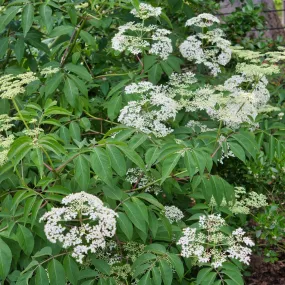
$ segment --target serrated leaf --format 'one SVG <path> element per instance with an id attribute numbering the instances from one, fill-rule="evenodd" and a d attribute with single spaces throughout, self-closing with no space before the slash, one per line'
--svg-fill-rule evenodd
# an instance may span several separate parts
<path id="1" fill-rule="evenodd" d="M 112 186 L 112 174 L 111 163 L 109 158 L 107 155 L 105 150 L 100 147 L 95 147 L 93 151 L 90 156 L 90 158 L 91 166 L 94 172 L 108 185 Z"/>
<path id="2" fill-rule="evenodd" d="M 49 285 L 49 280 L 45 269 L 40 265 L 37 269 L 36 271 L 35 280 L 36 284 L 45 285 Z"/>
<path id="3" fill-rule="evenodd" d="M 24 55 L 25 47 L 24 39 L 22 38 L 18 38 L 15 44 L 14 51 L 16 58 L 18 62 L 19 63 L 20 63 Z"/>
<path id="4" fill-rule="evenodd" d="M 141 212 L 138 205 L 130 201 L 127 201 L 123 203 L 123 208 L 125 211 L 128 217 L 132 222 L 135 226 L 143 232 L 146 232 L 146 223 L 144 219 L 141 215 Z"/>
<path id="5" fill-rule="evenodd" d="M 34 17 L 34 6 L 32 4 L 28 4 L 24 7 L 22 15 L 22 25 L 24 37 L 26 36 L 31 27 L 33 23 Z"/>
<path id="6" fill-rule="evenodd" d="M 145 165 L 143 161 L 139 155 L 133 150 L 129 148 L 124 146 L 118 145 L 117 147 L 133 162 L 143 170 L 145 170 Z"/>
<path id="7" fill-rule="evenodd" d="M 178 276 L 180 281 L 182 281 L 182 280 L 184 276 L 184 267 L 183 263 L 178 255 L 174 254 L 170 254 L 169 252 L 168 256 L 169 260 L 170 261 Z"/>
<path id="8" fill-rule="evenodd" d="M 46 96 L 47 96 L 53 93 L 57 88 L 62 81 L 63 79 L 63 73 L 59 72 L 59 73 L 54 74 L 50 77 L 47 80 L 45 86 L 45 92 Z"/>
<path id="9" fill-rule="evenodd" d="M 79 276 L 79 269 L 77 264 L 74 260 L 73 258 L 68 255 L 64 258 L 63 264 L 66 274 L 68 280 L 72 285 L 76 285 L 78 284 Z"/>
<path id="10" fill-rule="evenodd" d="M 86 156 L 84 155 L 80 155 L 74 159 L 75 171 L 75 175 L 74 177 L 76 181 L 81 189 L 81 190 L 85 191 L 88 189 L 90 182 L 90 169 L 89 162 Z"/>
<path id="11" fill-rule="evenodd" d="M 170 155 L 163 161 L 162 166 L 162 176 L 161 183 L 162 183 L 168 178 L 172 171 L 175 167 L 180 159 L 181 155 L 181 153 L 175 153 L 171 155 Z"/>
<path id="12" fill-rule="evenodd" d="M 160 260 L 159 265 L 160 270 L 162 278 L 163 281 L 165 285 L 171 285 L 172 283 L 173 277 L 173 273 L 172 269 L 169 265 L 165 260 Z"/>
<path id="13" fill-rule="evenodd" d="M 119 226 L 122 231 L 126 236 L 129 239 L 127 240 L 131 240 L 133 235 L 133 226 L 131 222 L 125 213 L 119 212 L 118 215 L 117 221 Z"/>
<path id="14" fill-rule="evenodd" d="M 48 271 L 49 275 L 50 285 L 64 285 L 66 284 L 65 275 L 65 271 L 63 266 L 58 260 L 54 259 L 48 263 Z"/>
<path id="15" fill-rule="evenodd" d="M 53 29 L 51 33 L 50 32 L 49 37 L 53 38 L 54 37 L 58 37 L 62 35 L 67 35 L 65 34 L 71 35 L 74 30 L 74 27 L 66 25 L 61 25 L 63 26 L 59 26 Z"/>
<path id="16" fill-rule="evenodd" d="M 51 32 L 53 26 L 52 11 L 52 10 L 49 5 L 45 4 L 41 4 L 39 9 L 40 17 L 41 15 L 41 20 L 43 24 L 46 29 L 48 34 Z"/>
<path id="17" fill-rule="evenodd" d="M 12 260 L 12 253 L 10 249 L 6 243 L 1 239 L 0 240 L 0 276 L 2 280 L 5 280 L 10 270 L 10 268 Z"/>
<path id="18" fill-rule="evenodd" d="M 111 162 L 111 167 L 115 170 L 118 175 L 123 176 L 126 174 L 126 162 L 124 157 L 120 150 L 116 147 L 112 145 L 107 144 L 106 146 L 106 150 Z"/>
<path id="19" fill-rule="evenodd" d="M 25 254 L 29 256 L 32 252 L 34 247 L 34 239 L 33 235 L 30 230 L 23 226 L 19 224 L 18 227 L 16 235 L 17 236 L 17 240 L 21 248 L 24 252 Z"/>
<path id="20" fill-rule="evenodd" d="M 65 81 L 64 87 L 63 89 L 65 96 L 66 99 L 69 104 L 73 107 L 77 106 L 76 105 L 77 99 L 79 95 L 79 92 L 77 87 L 75 83 L 69 78 L 68 77 Z"/>

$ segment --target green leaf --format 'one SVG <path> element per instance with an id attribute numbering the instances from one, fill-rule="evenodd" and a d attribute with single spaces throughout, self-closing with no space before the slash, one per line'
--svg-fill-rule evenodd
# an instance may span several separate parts
<path id="1" fill-rule="evenodd" d="M 104 260 L 97 259 L 93 257 L 91 257 L 92 263 L 95 267 L 95 269 L 106 275 L 110 275 L 111 271 L 111 268 L 109 264 Z"/>
<path id="2" fill-rule="evenodd" d="M 149 222 L 148 215 L 148 211 L 147 207 L 144 203 L 144 202 L 140 200 L 136 197 L 131 197 L 132 201 L 136 204 L 138 209 L 139 209 L 140 213 L 140 215 L 145 221 L 147 223 Z"/>
<path id="3" fill-rule="evenodd" d="M 45 86 L 45 92 L 46 96 L 47 96 L 53 93 L 57 89 L 59 85 L 62 82 L 64 74 L 60 72 L 54 74 L 50 77 L 47 80 Z"/>
<path id="4" fill-rule="evenodd" d="M 139 281 L 137 284 L 140 285 L 147 285 L 151 284 L 150 273 L 150 271 L 148 271 Z"/>
<path id="5" fill-rule="evenodd" d="M 40 15 L 41 19 L 42 22 L 47 31 L 48 35 L 51 31 L 53 26 L 52 12 L 52 9 L 46 4 L 41 4 L 39 10 Z"/>
<path id="6" fill-rule="evenodd" d="M 163 73 L 163 71 L 160 64 L 158 63 L 156 64 L 149 69 L 148 73 L 148 77 L 149 81 L 153 83 L 153 84 L 157 84 L 159 80 L 160 80 Z"/>
<path id="7" fill-rule="evenodd" d="M 114 185 L 110 186 L 106 185 L 102 187 L 102 189 L 104 193 L 106 196 L 107 197 L 111 198 L 111 199 L 120 201 L 122 198 L 124 194 L 124 192 L 118 187 Z"/>
<path id="8" fill-rule="evenodd" d="M 229 277 L 233 282 L 232 284 L 237 285 L 243 285 L 244 283 L 242 276 L 240 272 L 235 270 L 231 270 L 227 269 L 228 270 L 222 270 L 221 272 Z"/>
<path id="9" fill-rule="evenodd" d="M 52 251 L 51 247 L 45 247 L 40 250 L 41 251 L 36 252 L 36 253 L 33 257 L 37 258 L 38 257 L 46 256 L 50 256 L 52 255 Z"/>
<path id="10" fill-rule="evenodd" d="M 15 44 L 14 50 L 16 58 L 18 62 L 19 63 L 20 63 L 24 55 L 25 47 L 24 39 L 22 38 L 18 38 Z"/>
<path id="11" fill-rule="evenodd" d="M 126 213 L 128 217 L 135 226 L 143 232 L 146 232 L 146 223 L 144 219 L 141 214 L 141 212 L 139 208 L 139 205 L 134 203 L 130 201 L 127 201 L 123 203 L 123 208 Z"/>
<path id="12" fill-rule="evenodd" d="M 201 285 L 212 285 L 214 282 L 216 278 L 217 273 L 215 272 L 212 272 L 208 273 L 208 274 L 202 282 Z"/>
<path id="13" fill-rule="evenodd" d="M 7 37 L 3 37 L 2 35 L 2 38 L 0 40 L 0 58 L 3 58 L 7 51 L 8 51 L 9 43 L 9 38 Z M 1 101 L 3 100 L 2 98 Z"/>
<path id="14" fill-rule="evenodd" d="M 15 166 L 19 164 L 20 160 L 22 160 L 26 155 L 32 148 L 32 140 L 30 137 L 24 136 L 15 140 L 10 148 L 8 155 L 8 156 L 13 162 L 13 163 Z"/>
<path id="15" fill-rule="evenodd" d="M 69 126 L 69 130 L 71 138 L 78 141 L 81 141 L 81 134 L 79 124 L 74 121 L 72 121 Z"/>
<path id="16" fill-rule="evenodd" d="M 79 269 L 77 264 L 74 260 L 73 258 L 68 255 L 64 258 L 63 264 L 66 274 L 67 278 L 72 285 L 74 285 L 78 284 L 79 274 Z"/>
<path id="17" fill-rule="evenodd" d="M 106 146 L 106 150 L 111 162 L 111 166 L 116 172 L 119 176 L 124 176 L 126 173 L 126 162 L 124 157 L 120 150 L 116 147 L 112 145 L 108 144 Z"/>
<path id="18" fill-rule="evenodd" d="M 153 285 L 161 285 L 162 281 L 161 276 L 159 269 L 160 268 L 154 267 L 152 269 L 152 277 Z"/>
<path id="19" fill-rule="evenodd" d="M 65 285 L 66 283 L 65 275 L 65 271 L 63 266 L 58 260 L 54 259 L 48 263 L 48 272 L 50 281 L 50 285 Z"/>
<path id="20" fill-rule="evenodd" d="M 106 152 L 103 148 L 99 147 L 95 147 L 92 152 L 90 156 L 90 158 L 91 166 L 94 171 L 107 185 L 112 186 L 112 174 L 111 163 L 109 158 L 106 153 Z"/>
<path id="21" fill-rule="evenodd" d="M 172 283 L 173 277 L 173 273 L 172 269 L 169 265 L 165 260 L 160 260 L 159 265 L 160 270 L 162 278 L 163 281 L 165 285 L 171 285 Z"/>
<path id="22" fill-rule="evenodd" d="M 180 281 L 181 282 L 184 276 L 184 266 L 179 256 L 178 255 L 169 253 L 168 255 L 169 261 L 170 261 L 178 276 Z"/>
<path id="23" fill-rule="evenodd" d="M 32 4 L 28 4 L 24 7 L 22 15 L 22 25 L 24 37 L 26 36 L 31 27 L 33 23 L 34 17 L 34 6 Z"/>
<path id="24" fill-rule="evenodd" d="M 90 169 L 89 162 L 86 156 L 84 155 L 80 155 L 74 159 L 75 171 L 75 177 L 74 175 L 75 180 L 78 184 L 81 189 L 81 190 L 85 191 L 88 189 L 90 182 Z"/>
<path id="25" fill-rule="evenodd" d="M 150 194 L 146 193 L 141 193 L 137 195 L 136 198 L 139 198 L 145 200 L 151 204 L 162 210 L 164 209 L 164 206 L 155 198 Z"/>
<path id="26" fill-rule="evenodd" d="M 1 34 L 4 28 L 12 21 L 18 12 L 20 7 L 18 6 L 14 6 L 7 8 L 3 16 L 1 16 L 0 27 L 0 32 Z"/>
<path id="27" fill-rule="evenodd" d="M 69 104 L 73 107 L 77 106 L 76 105 L 77 99 L 79 95 L 79 92 L 77 87 L 75 83 L 69 78 L 68 77 L 65 81 L 64 87 L 63 89 L 65 96 L 66 99 Z"/>
<path id="28" fill-rule="evenodd" d="M 134 135 L 130 140 L 129 143 L 129 147 L 134 150 L 138 147 L 148 139 L 148 136 L 145 134 L 138 134 Z"/>
<path id="29" fill-rule="evenodd" d="M 74 73 L 83 79 L 87 81 L 91 81 L 92 79 L 92 78 L 88 71 L 84 66 L 80 65 L 76 65 L 72 63 L 69 63 L 65 65 L 65 69 Z"/>
<path id="30" fill-rule="evenodd" d="M 40 200 L 37 200 L 33 206 L 31 216 L 31 228 L 33 227 L 37 219 L 38 213 L 41 206 L 43 202 L 43 199 L 38 199 Z"/>
<path id="31" fill-rule="evenodd" d="M 181 153 L 175 153 L 171 155 L 170 155 L 163 161 L 162 166 L 162 176 L 161 183 L 162 183 L 168 178 L 172 171 L 175 167 L 180 159 L 181 155 Z"/>
<path id="32" fill-rule="evenodd" d="M 230 149 L 234 154 L 234 155 L 242 161 L 245 162 L 245 153 L 242 147 L 238 144 L 234 142 L 228 142 L 229 147 L 230 145 Z"/>
<path id="33" fill-rule="evenodd" d="M 143 170 L 145 170 L 145 165 L 143 161 L 139 155 L 133 150 L 128 147 L 119 145 L 117 147 L 133 162 L 140 168 Z"/>
<path id="34" fill-rule="evenodd" d="M 29 230 L 25 227 L 19 224 L 18 227 L 16 235 L 17 236 L 17 240 L 21 248 L 24 252 L 25 254 L 29 256 L 32 252 L 34 247 L 34 239 L 33 235 L 30 230 Z"/>
<path id="35" fill-rule="evenodd" d="M 146 151 L 145 156 L 145 161 L 148 169 L 152 168 L 151 167 L 155 162 L 159 156 L 160 152 L 159 148 L 157 147 L 153 147 L 151 148 L 150 148 Z"/>
<path id="36" fill-rule="evenodd" d="M 252 133 L 241 131 L 240 132 L 240 133 L 232 135 L 232 139 L 233 138 L 246 150 L 249 157 L 253 157 L 254 158 L 256 157 L 257 149 L 257 144 Z"/>
<path id="37" fill-rule="evenodd" d="M 35 284 L 45 285 L 49 285 L 49 280 L 45 269 L 40 265 L 37 269 L 36 271 L 35 280 Z"/>
<path id="38" fill-rule="evenodd" d="M 129 239 L 127 240 L 131 240 L 133 235 L 133 226 L 131 222 L 125 213 L 119 212 L 118 215 L 117 221 L 119 226 L 122 231 L 126 236 Z"/>
<path id="39" fill-rule="evenodd" d="M 197 276 L 197 281 L 196 279 L 197 285 L 200 285 L 205 279 L 212 270 L 212 268 L 210 267 L 208 268 L 204 268 L 200 270 Z"/>
<path id="40" fill-rule="evenodd" d="M 53 38 L 54 37 L 58 37 L 62 35 L 71 35 L 74 30 L 74 27 L 66 25 L 61 25 L 63 26 L 59 26 L 53 29 L 51 33 L 50 32 L 49 37 Z"/>
<path id="41" fill-rule="evenodd" d="M 144 70 L 146 71 L 150 69 L 157 61 L 157 56 L 153 55 L 146 55 L 143 57 L 144 63 Z"/>
<path id="42" fill-rule="evenodd" d="M 3 281 L 5 280 L 10 270 L 10 268 L 12 260 L 12 254 L 10 249 L 6 243 L 1 239 L 0 240 L 0 276 Z"/>

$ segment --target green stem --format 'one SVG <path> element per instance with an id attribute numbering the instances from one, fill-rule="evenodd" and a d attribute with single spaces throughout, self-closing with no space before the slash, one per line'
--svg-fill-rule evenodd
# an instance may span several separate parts
<path id="1" fill-rule="evenodd" d="M 119 125 L 119 124 L 105 119 L 96 117 L 92 115 L 85 110 L 83 110 L 85 114 L 92 118 L 96 120 L 103 121 L 107 122 L 112 124 Z"/>

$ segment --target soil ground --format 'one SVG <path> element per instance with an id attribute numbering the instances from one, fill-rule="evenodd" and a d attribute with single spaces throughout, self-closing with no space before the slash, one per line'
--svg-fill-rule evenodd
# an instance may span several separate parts
<path id="1" fill-rule="evenodd" d="M 264 262 L 262 257 L 258 256 L 253 256 L 252 258 L 251 267 L 250 272 L 251 270 L 251 276 L 246 278 L 246 284 L 249 285 L 285 285 L 285 259 L 284 261 L 285 256 L 284 255 L 283 261 L 278 261 L 274 263 L 268 263 Z M 282 258 L 279 259 L 282 260 Z"/>

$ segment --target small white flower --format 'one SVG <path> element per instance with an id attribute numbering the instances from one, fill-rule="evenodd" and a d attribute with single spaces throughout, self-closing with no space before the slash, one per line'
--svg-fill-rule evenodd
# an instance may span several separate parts
<path id="1" fill-rule="evenodd" d="M 149 4 L 144 3 L 140 3 L 139 5 L 139 9 L 132 9 L 130 13 L 134 15 L 134 16 L 139 18 L 143 20 L 147 19 L 151 17 L 157 17 L 161 14 L 162 10 L 160 7 L 154 7 Z"/>
<path id="2" fill-rule="evenodd" d="M 116 220 L 117 214 L 112 210 L 104 206 L 101 200 L 95 196 L 84 192 L 71 194 L 62 199 L 62 204 L 66 206 L 59 208 L 53 208 L 41 217 L 40 221 L 46 221 L 44 228 L 47 238 L 50 242 L 55 243 L 58 241 L 62 243 L 63 248 L 73 247 L 72 255 L 80 264 L 82 261 L 89 251 L 93 253 L 97 251 L 100 248 L 105 248 L 106 244 L 106 238 L 110 238 L 114 236 L 116 229 Z"/>
<path id="3" fill-rule="evenodd" d="M 184 214 L 183 213 L 180 209 L 175 206 L 166 206 L 164 207 L 165 211 L 165 215 L 166 217 L 170 222 L 171 223 L 177 222 L 184 218 Z"/>

